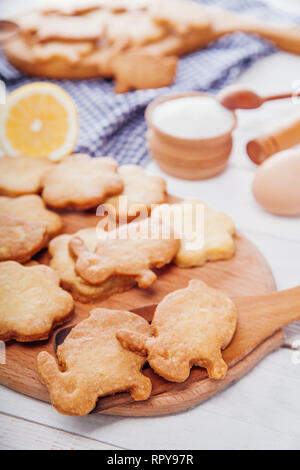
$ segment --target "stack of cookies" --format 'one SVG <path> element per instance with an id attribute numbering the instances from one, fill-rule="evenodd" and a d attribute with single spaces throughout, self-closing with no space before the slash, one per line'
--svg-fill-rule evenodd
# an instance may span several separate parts
<path id="1" fill-rule="evenodd" d="M 207 42 L 211 28 L 211 22 L 208 13 L 200 6 L 187 0 L 99 0 L 95 1 L 85 1 L 73 8 L 62 7 L 45 11 L 32 11 L 15 18 L 20 28 L 20 33 L 5 44 L 4 51 L 9 61 L 16 67 L 25 73 L 39 77 L 81 79 L 97 77 L 116 78 L 116 92 L 124 92 L 135 89 L 157 88 L 170 85 L 174 81 L 178 57 L 201 47 Z"/>
<path id="2" fill-rule="evenodd" d="M 228 259 L 234 255 L 234 225 L 230 218 L 209 208 L 200 201 L 187 201 L 177 204 L 166 204 L 166 183 L 162 178 L 148 174 L 140 167 L 129 165 L 119 167 L 111 157 L 92 158 L 84 153 L 67 157 L 60 163 L 22 157 L 4 157 L 0 159 L 0 294 L 0 340 L 30 342 L 48 339 L 54 327 L 67 321 L 72 314 L 75 300 L 86 303 L 99 302 L 116 293 L 124 292 L 136 286 L 145 290 L 156 281 L 160 268 L 173 262 L 180 267 L 200 266 L 211 260 Z M 76 382 L 76 390 L 69 397 L 71 374 L 59 371 L 55 359 L 45 352 L 39 356 L 38 365 L 41 378 L 49 387 L 53 403 L 59 411 L 69 414 L 86 414 L 92 410 L 99 396 L 129 389 L 135 399 L 145 399 L 151 394 L 151 384 L 140 371 L 147 358 L 149 363 L 158 374 L 170 381 L 184 381 L 188 376 L 191 365 L 205 366 L 212 378 L 223 378 L 227 368 L 219 352 L 229 343 L 235 330 L 236 316 L 232 302 L 225 296 L 210 289 L 199 281 L 194 281 L 188 288 L 169 295 L 158 309 L 151 328 L 145 320 L 129 312 L 95 310 L 90 317 L 75 328 L 68 339 L 59 349 L 59 363 L 65 371 L 70 367 L 82 380 Z M 98 219 L 93 227 L 88 226 L 74 233 L 64 233 L 64 216 L 80 212 L 83 218 L 97 209 Z M 185 327 L 189 332 L 194 331 L 196 346 L 186 352 L 185 347 L 177 358 L 178 340 Z M 187 224 L 183 213 L 187 205 L 190 209 L 201 207 L 203 217 L 202 229 L 198 231 L 197 221 L 190 218 Z M 49 255 L 49 266 L 39 264 L 39 252 L 47 248 Z M 117 360 L 115 372 L 110 366 Z M 201 336 L 207 342 L 196 342 Z M 89 337 L 87 348 L 83 347 Z M 203 319 L 197 324 L 198 317 Z"/>

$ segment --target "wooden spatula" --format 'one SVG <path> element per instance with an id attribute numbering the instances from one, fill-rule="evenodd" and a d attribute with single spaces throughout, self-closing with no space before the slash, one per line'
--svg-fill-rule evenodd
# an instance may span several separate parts
<path id="1" fill-rule="evenodd" d="M 170 392 L 174 395 L 176 391 L 180 392 L 183 388 L 187 388 L 198 382 L 197 391 L 193 395 L 193 402 L 189 402 L 189 406 L 199 402 L 215 393 L 243 375 L 270 351 L 279 347 L 283 344 L 283 336 L 279 331 L 286 325 L 300 319 L 300 287 L 260 296 L 233 298 L 238 310 L 238 327 L 230 346 L 223 352 L 223 357 L 229 367 L 228 378 L 223 381 L 215 381 L 208 378 L 206 370 L 196 367 L 192 369 L 189 379 L 182 384 L 170 383 L 159 377 L 149 368 L 143 371 L 153 382 L 152 397 Z M 113 413 L 113 408 L 119 407 L 133 403 L 129 394 L 121 394 L 100 399 L 94 412 L 104 412 Z M 151 321 L 157 305 L 148 305 L 131 311 Z M 56 346 L 62 343 L 71 329 L 60 330 L 56 337 Z M 172 412 L 185 408 L 184 401 L 178 401 L 177 409 L 171 408 Z M 234 369 L 239 362 L 238 372 L 231 373 L 230 369 Z M 139 406 L 138 403 L 131 406 Z M 208 393 L 208 382 L 210 392 Z"/>

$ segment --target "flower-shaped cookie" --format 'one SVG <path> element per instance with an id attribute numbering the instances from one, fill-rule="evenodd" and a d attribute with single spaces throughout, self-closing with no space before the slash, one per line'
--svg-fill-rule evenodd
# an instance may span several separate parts
<path id="1" fill-rule="evenodd" d="M 179 267 L 203 266 L 207 261 L 212 261 L 229 259 L 235 254 L 235 246 L 234 239 L 235 227 L 231 218 L 224 214 L 213 210 L 199 200 L 188 200 L 178 204 L 164 204 L 154 209 L 152 217 L 170 224 L 174 230 L 175 234 L 181 239 L 181 246 L 174 261 Z"/>
<path id="2" fill-rule="evenodd" d="M 24 219 L 0 212 L 0 261 L 12 260 L 24 263 L 31 259 L 31 257 L 40 251 L 45 246 L 45 240 L 47 235 L 45 226 L 46 225 L 27 221 Z"/>
<path id="3" fill-rule="evenodd" d="M 119 168 L 119 173 L 123 180 L 124 184 L 123 192 L 118 196 L 110 197 L 105 201 L 105 205 L 108 204 L 112 205 L 116 212 L 117 218 L 134 218 L 142 211 L 144 210 L 146 217 L 151 210 L 151 206 L 155 204 L 161 204 L 165 202 L 166 198 L 166 183 L 164 179 L 160 177 L 148 174 L 143 168 L 137 165 L 124 165 Z"/>
<path id="4" fill-rule="evenodd" d="M 42 265 L 26 267 L 13 261 L 0 262 L 0 340 L 4 341 L 15 340 L 21 342 L 29 342 L 47 339 L 55 325 L 62 324 L 71 315 L 73 308 L 73 301 L 72 296 L 59 287 L 60 280 L 58 274 L 52 269 L 46 266 Z"/>
<path id="5" fill-rule="evenodd" d="M 27 195 L 15 198 L 0 197 L 0 212 L 14 216 L 23 219 L 24 221 L 36 223 L 44 226 L 46 231 L 46 235 L 45 246 L 48 241 L 59 233 L 62 228 L 62 222 L 61 217 L 52 211 L 47 210 L 41 197 L 37 195 Z"/>
<path id="6" fill-rule="evenodd" d="M 39 192 L 42 188 L 41 180 L 42 175 L 54 164 L 45 159 L 37 159 L 26 157 L 2 157 L 0 160 L 0 195 L 12 196 L 13 197 L 28 194 L 34 194 Z"/>
<path id="7" fill-rule="evenodd" d="M 77 154 L 67 158 L 44 174 L 42 181 L 44 188 L 42 194 L 44 201 L 51 206 L 59 209 L 70 208 L 81 210 L 88 209 L 96 206 L 103 202 L 107 197 L 120 193 L 123 189 L 123 183 L 121 178 L 117 173 L 117 164 L 113 159 L 108 157 L 102 158 L 93 158 L 83 154 Z"/>

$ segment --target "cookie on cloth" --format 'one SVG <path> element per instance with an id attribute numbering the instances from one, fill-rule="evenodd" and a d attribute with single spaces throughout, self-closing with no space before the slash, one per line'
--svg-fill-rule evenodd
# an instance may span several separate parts
<path id="1" fill-rule="evenodd" d="M 208 261 L 224 260 L 232 258 L 235 252 L 235 245 L 234 241 L 235 227 L 232 219 L 223 213 L 214 211 L 201 201 L 197 200 L 187 201 L 177 204 L 164 204 L 154 209 L 152 217 L 165 220 L 169 220 L 175 232 L 181 239 L 181 246 L 174 261 L 177 266 L 182 267 L 202 266 Z"/>
<path id="2" fill-rule="evenodd" d="M 174 55 L 164 57 L 163 55 L 150 53 L 142 48 L 133 48 L 123 52 L 115 56 L 112 63 L 112 74 L 116 81 L 115 89 L 116 93 L 124 93 L 134 89 L 138 90 L 142 89 L 166 87 L 171 85 L 175 78 L 178 60 Z M 145 48 L 150 46 L 146 45 Z"/>
<path id="3" fill-rule="evenodd" d="M 114 43 L 125 38 L 127 39 L 131 47 L 140 47 L 147 44 L 158 41 L 167 35 L 167 30 L 163 27 L 155 23 L 145 11 L 130 11 L 122 14 L 110 15 L 105 31 L 106 38 L 109 42 Z"/>
<path id="4" fill-rule="evenodd" d="M 74 209 L 81 210 L 93 208 L 102 203 L 107 197 L 120 193 L 123 189 L 123 183 L 121 177 L 117 174 L 118 166 L 114 159 L 109 157 L 93 158 L 84 154 L 76 154 L 66 158 L 60 163 L 56 165 L 44 174 L 42 179 L 43 189 L 42 196 L 46 204 L 58 209 Z"/>
<path id="5" fill-rule="evenodd" d="M 30 222 L 25 219 L 4 213 L 0 211 L 0 262 L 10 260 L 17 261 L 21 263 L 25 263 L 29 260 L 44 247 L 46 237 L 47 237 L 45 224 Z"/>
<path id="6" fill-rule="evenodd" d="M 72 312 L 73 308 L 73 300 L 71 295 L 59 287 L 59 277 L 57 273 L 49 267 L 42 265 L 26 267 L 14 261 L 0 262 L 0 340 L 4 341 L 15 340 L 21 342 L 28 342 L 44 340 L 48 338 L 53 328 L 57 325 L 63 324 L 68 318 Z"/>
<path id="7" fill-rule="evenodd" d="M 183 382 L 189 377 L 191 366 L 205 367 L 211 379 L 223 379 L 227 372 L 227 365 L 222 357 L 222 352 L 230 343 L 237 327 L 237 310 L 231 299 L 225 294 L 208 286 L 200 280 L 191 280 L 187 288 L 175 291 L 166 296 L 158 305 L 152 321 L 153 336 L 142 335 L 133 330 L 120 329 L 116 335 L 124 348 L 146 355 L 148 362 L 155 372 L 167 380 L 174 382 Z"/>
<path id="8" fill-rule="evenodd" d="M 92 285 L 86 282 L 79 276 L 75 273 L 75 259 L 71 254 L 69 248 L 69 243 L 73 236 L 79 237 L 90 251 L 94 251 L 99 240 L 95 228 L 87 228 L 79 231 L 72 235 L 68 235 L 64 234 L 57 237 L 50 242 L 48 249 L 51 257 L 50 266 L 59 273 L 62 287 L 72 293 L 74 299 L 84 303 L 86 303 L 104 300 L 114 294 L 129 290 L 134 286 L 135 282 L 133 279 L 122 276 L 112 276 L 104 282 L 99 285 Z"/>
<path id="9" fill-rule="evenodd" d="M 36 223 L 45 226 L 46 234 L 44 246 L 46 246 L 50 239 L 58 235 L 62 228 L 62 220 L 60 216 L 52 211 L 46 209 L 44 202 L 40 196 L 36 195 L 27 195 L 14 198 L 4 197 L 0 197 L 0 212 L 8 214 L 22 219 L 29 222 Z"/>
<path id="10" fill-rule="evenodd" d="M 81 41 L 95 41 L 99 39 L 103 33 L 104 22 L 101 19 L 102 13 L 96 11 L 86 15 L 78 16 L 77 15 L 71 16 L 61 15 L 60 12 L 48 14 L 41 11 L 37 11 L 26 12 L 21 15 L 18 15 L 15 19 L 22 31 L 23 35 L 31 36 L 31 40 L 37 42 L 44 42 L 53 40 L 68 41 L 72 42 Z"/>
<path id="11" fill-rule="evenodd" d="M 121 176 L 124 183 L 124 188 L 122 193 L 118 196 L 110 197 L 104 203 L 112 205 L 116 212 L 118 218 L 134 217 L 138 215 L 140 207 L 150 213 L 152 205 L 165 203 L 166 197 L 166 183 L 164 179 L 160 177 L 148 174 L 143 168 L 137 165 L 124 165 L 119 168 L 119 175 Z"/>
<path id="12" fill-rule="evenodd" d="M 75 415 L 86 415 L 93 410 L 99 397 L 105 396 L 125 391 L 129 391 L 134 400 L 145 400 L 150 396 L 152 387 L 150 379 L 143 375 L 141 371 L 146 359 L 139 354 L 123 349 L 116 338 L 116 334 L 120 327 L 133 330 L 141 334 L 150 334 L 150 326 L 146 320 L 130 312 L 104 309 L 95 309 L 90 314 L 89 318 L 83 321 L 73 328 L 62 345 L 58 346 L 57 355 L 58 363 L 53 356 L 46 352 L 42 352 L 37 356 L 38 370 L 41 380 L 48 387 L 53 406 L 62 414 Z"/>
<path id="13" fill-rule="evenodd" d="M 172 232 L 169 233 L 168 237 L 164 237 L 163 231 L 164 227 L 161 221 L 153 225 L 150 217 L 139 222 L 123 225 L 119 228 L 106 233 L 105 237 L 99 240 L 94 251 L 90 251 L 81 238 L 77 236 L 73 237 L 69 244 L 70 250 L 76 260 L 75 271 L 83 280 L 92 285 L 98 285 L 108 280 L 113 276 L 122 276 L 126 278 L 134 280 L 140 288 L 149 288 L 157 278 L 156 274 L 151 270 L 154 268 L 160 268 L 170 263 L 176 254 L 180 245 L 180 241 L 174 237 Z"/>
<path id="14" fill-rule="evenodd" d="M 14 197 L 22 195 L 39 193 L 42 188 L 41 180 L 42 176 L 48 169 L 52 167 L 53 163 L 45 159 L 40 159 L 25 157 L 2 157 L 0 160 L 0 195 L 4 195 Z"/>

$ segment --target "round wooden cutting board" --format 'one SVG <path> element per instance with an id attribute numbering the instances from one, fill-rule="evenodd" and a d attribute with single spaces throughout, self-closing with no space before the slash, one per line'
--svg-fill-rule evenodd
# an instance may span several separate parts
<path id="1" fill-rule="evenodd" d="M 134 310 L 140 307 L 156 304 L 168 293 L 177 289 L 186 287 L 190 279 L 198 278 L 234 297 L 257 295 L 275 291 L 275 286 L 273 276 L 264 258 L 251 242 L 238 233 L 236 237 L 236 253 L 232 260 L 211 262 L 202 267 L 187 269 L 180 269 L 174 265 L 170 265 L 158 271 L 158 279 L 151 288 L 145 290 L 136 288 L 124 293 L 115 295 L 103 302 L 91 304 L 75 303 L 75 314 L 69 322 L 59 329 L 76 324 L 88 316 L 91 309 L 101 306 L 106 308 Z M 153 389 L 151 398 L 144 402 L 133 402 L 129 393 L 124 393 L 99 399 L 95 412 L 128 416 L 143 416 L 170 413 L 185 409 L 202 401 L 209 396 L 224 388 L 230 383 L 243 375 L 266 354 L 282 344 L 282 333 L 278 332 L 259 346 L 244 359 L 230 367 L 226 379 L 222 381 L 215 381 L 208 379 L 205 369 L 193 368 L 189 379 L 183 384 L 170 383 L 154 374 L 149 367 L 143 372 L 152 379 Z M 48 390 L 39 380 L 36 368 L 36 358 L 39 351 L 46 350 L 55 355 L 54 346 L 55 331 L 48 342 L 30 343 L 25 344 L 12 342 L 6 345 L 6 365 L 0 365 L 0 384 L 32 397 L 49 402 Z M 91 212 L 63 214 L 65 233 L 73 233 L 79 229 L 97 225 L 100 219 Z M 145 308 L 141 314 L 149 320 L 152 318 L 153 308 Z M 40 255 L 39 261 L 44 263 L 48 263 L 48 254 L 45 252 Z M 169 200 L 174 202 L 174 197 Z"/>

